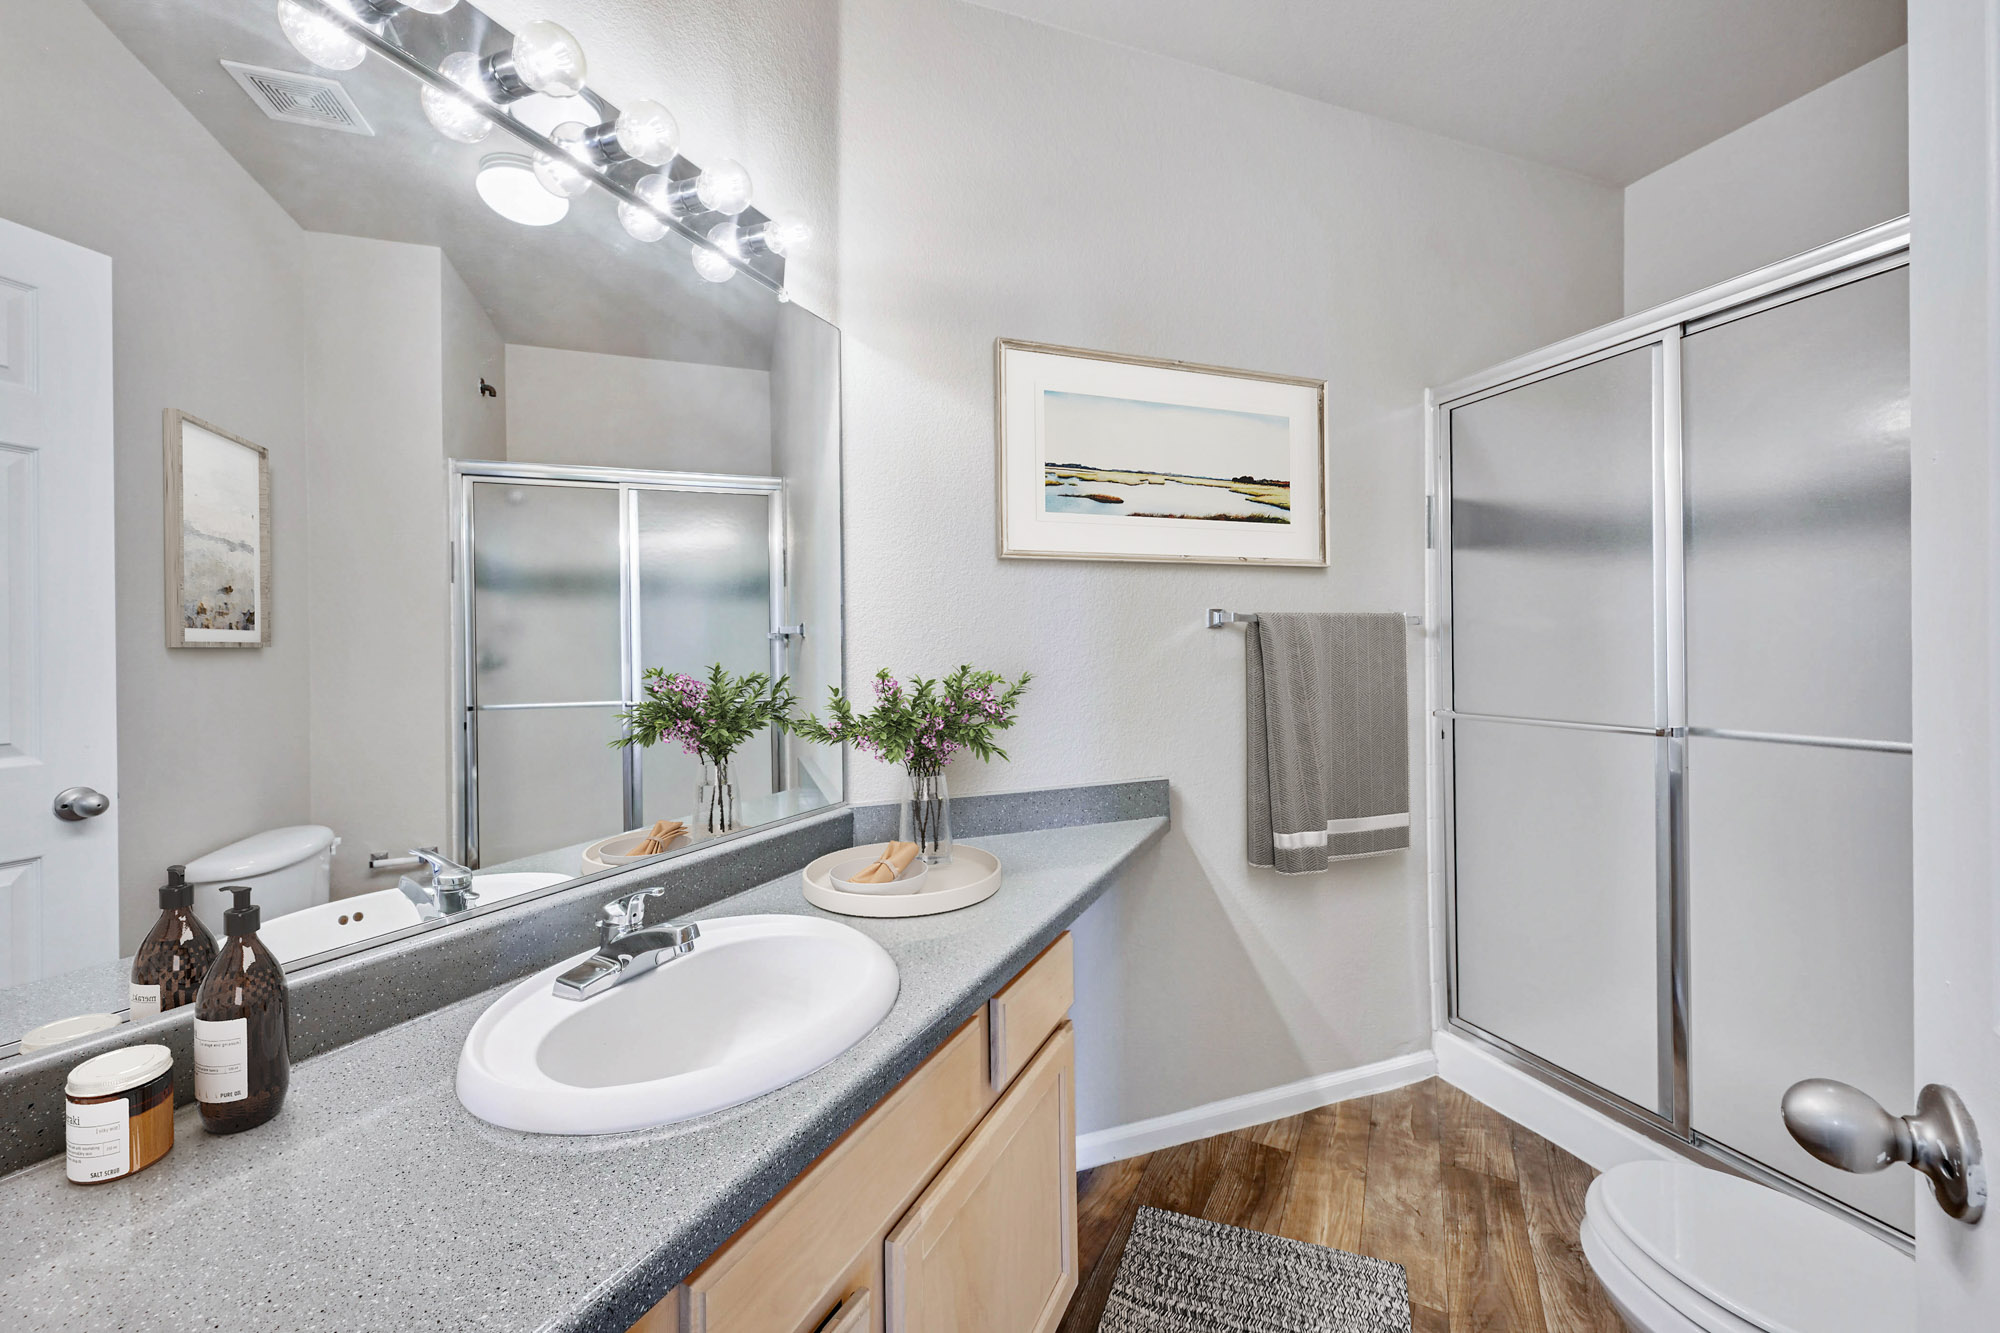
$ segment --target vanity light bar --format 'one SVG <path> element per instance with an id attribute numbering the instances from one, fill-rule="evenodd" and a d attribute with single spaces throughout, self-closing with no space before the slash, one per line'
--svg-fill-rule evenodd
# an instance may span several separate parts
<path id="1" fill-rule="evenodd" d="M 428 87 L 462 102 L 542 155 L 576 161 L 569 149 L 506 113 L 502 107 L 482 98 L 466 96 L 467 89 L 406 50 L 335 0 L 286 0 L 293 5 L 340 27 L 358 42 Z M 661 206 L 612 174 L 579 161 L 582 176 L 625 206 L 656 216 L 664 226 L 687 239 L 707 266 L 726 265 L 774 293 L 781 302 L 790 299 L 783 282 L 785 256 L 775 245 L 747 248 L 716 241 L 688 220 L 711 214 Z M 597 96 L 598 109 L 605 113 L 589 122 L 593 133 L 619 123 L 618 109 Z M 747 210 L 747 176 L 743 173 L 745 203 L 735 205 L 749 229 L 777 226 L 771 220 Z M 732 162 L 719 162 L 715 171 L 731 179 L 743 169 Z M 700 195 L 699 180 L 717 178 L 713 171 L 689 179 L 693 194 Z M 726 191 L 715 201 L 726 206 L 736 202 L 733 192 Z M 487 31 L 505 35 L 505 30 L 493 24 Z M 493 57 L 481 60 L 483 74 Z M 445 12 L 424 6 L 422 12 Z M 764 267 L 752 260 L 766 257 Z M 699 198 L 697 208 L 709 202 Z"/>

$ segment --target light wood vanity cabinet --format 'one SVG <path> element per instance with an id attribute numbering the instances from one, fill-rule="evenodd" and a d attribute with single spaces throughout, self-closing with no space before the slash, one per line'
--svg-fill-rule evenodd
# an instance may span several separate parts
<path id="1" fill-rule="evenodd" d="M 632 1333 L 1046 1333 L 1058 1323 L 1077 1282 L 1073 1039 L 1066 1017 L 1073 993 L 1071 943 L 1065 933 L 663 1301 L 633 1326 Z"/>

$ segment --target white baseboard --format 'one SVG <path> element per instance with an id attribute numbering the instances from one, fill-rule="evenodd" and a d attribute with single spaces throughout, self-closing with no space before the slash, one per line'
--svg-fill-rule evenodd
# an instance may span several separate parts
<path id="1" fill-rule="evenodd" d="M 1489 1050 L 1453 1031 L 1438 1031 L 1434 1040 L 1438 1077 L 1501 1114 L 1568 1151 L 1600 1172 L 1634 1160 L 1677 1160 L 1679 1155 L 1669 1148 L 1583 1104 L 1502 1060 Z"/>
<path id="2" fill-rule="evenodd" d="M 1353 1069 L 1308 1078 L 1290 1084 L 1228 1098 L 1167 1115 L 1078 1135 L 1076 1167 L 1080 1170 L 1287 1117 L 1322 1106 L 1419 1082 L 1437 1073 L 1436 1059 L 1432 1051 L 1421 1051 Z"/>

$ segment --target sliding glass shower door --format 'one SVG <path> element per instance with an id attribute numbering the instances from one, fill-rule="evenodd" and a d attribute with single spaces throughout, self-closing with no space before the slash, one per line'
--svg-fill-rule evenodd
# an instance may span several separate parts
<path id="1" fill-rule="evenodd" d="M 1452 414 L 1452 550 L 1458 933 L 1457 1013 L 1464 1021 L 1546 1059 L 1637 1107 L 1663 1112 L 1658 1079 L 1654 856 L 1658 716 L 1652 524 L 1660 350 L 1654 345 L 1617 353 L 1460 406 Z"/>
<path id="2" fill-rule="evenodd" d="M 1908 268 L 1901 267 L 1689 331 L 1683 340 L 1687 517 L 1688 891 L 1691 1122 L 1698 1133 L 1860 1207 L 1906 1232 L 1914 1226 L 1912 1190 L 1889 1173 L 1857 1176 L 1816 1163 L 1790 1139 L 1774 1109 L 1792 1081 L 1817 1074 L 1887 1091 L 1911 1088 L 1912 986 Z"/>
<path id="3" fill-rule="evenodd" d="M 1690 316 L 1518 368 L 1439 402 L 1436 462 L 1443 534 L 1435 561 L 1442 630 L 1436 682 L 1450 928 L 1451 1022 L 1581 1095 L 1792 1189 L 1800 1186 L 1905 1233 L 1913 1226 L 1907 1183 L 1826 1169 L 1792 1143 L 1777 1112 L 1782 1092 L 1796 1079 L 1823 1074 L 1878 1089 L 1911 1084 L 1910 764 L 1907 251 L 1894 246 L 1746 293 L 1740 304 L 1690 302 Z"/>
<path id="4" fill-rule="evenodd" d="M 677 745 L 616 749 L 620 713 L 638 699 L 645 669 L 655 667 L 702 676 L 718 661 L 732 674 L 787 672 L 784 495 L 781 479 L 464 462 L 455 466 L 459 535 L 455 585 L 462 656 L 459 855 L 468 865 L 485 868 L 604 837 L 658 819 L 693 820 L 699 768 Z M 819 803 L 817 793 L 790 794 L 791 766 L 782 737 L 743 746 L 731 771 L 745 823 L 759 822 Z"/>

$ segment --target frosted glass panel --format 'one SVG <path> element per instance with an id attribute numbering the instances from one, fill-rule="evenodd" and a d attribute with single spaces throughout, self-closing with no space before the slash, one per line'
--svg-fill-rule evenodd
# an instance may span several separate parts
<path id="1" fill-rule="evenodd" d="M 473 574 L 478 702 L 483 704 L 621 699 L 620 528 L 616 489 L 482 481 L 471 486 L 476 539 Z"/>
<path id="2" fill-rule="evenodd" d="M 1694 726 L 1892 740 L 1910 737 L 1910 490 L 1908 269 L 1896 269 L 1694 334 L 1683 340 L 1688 534 L 1687 592 L 1689 720 Z"/>
<path id="3" fill-rule="evenodd" d="M 1654 738 L 1459 720 L 1454 725 L 1455 874 L 1458 945 L 1458 1014 L 1470 1022 L 1646 1108 L 1659 1109 L 1657 1054 L 1656 876 L 1654 854 L 1656 746 Z"/>
<path id="4" fill-rule="evenodd" d="M 622 774 L 620 753 L 609 746 L 619 732 L 616 706 L 603 708 L 482 711 L 475 715 L 478 729 L 480 864 L 488 870 L 512 859 L 579 844 L 622 831 Z M 546 867 L 578 874 L 579 857 L 559 856 L 549 861 Z"/>
<path id="5" fill-rule="evenodd" d="M 1778 1108 L 1784 1090 L 1800 1078 L 1823 1076 L 1850 1082 L 1899 1109 L 1914 1095 L 1912 1058 L 1911 759 L 1905 755 L 1698 738 L 1690 741 L 1688 772 L 1690 807 L 1691 1092 L 1694 1129 L 1909 1231 L 1913 1226 L 1911 1180 L 1898 1170 L 1862 1177 L 1819 1165 L 1799 1149 L 1782 1126 Z"/>
<path id="6" fill-rule="evenodd" d="M 682 491 L 643 491 L 636 493 L 641 664 L 703 677 L 718 660 L 733 675 L 771 671 L 771 621 L 770 495 Z M 671 742 L 649 748 L 644 755 L 644 810 L 646 820 L 688 818 L 699 773 L 698 761 Z M 751 739 L 736 754 L 732 770 L 740 800 L 769 795 L 773 789 L 770 741 L 767 734 Z"/>
<path id="7" fill-rule="evenodd" d="M 1455 708 L 1464 711 L 1650 726 L 1655 723 L 1651 543 L 1655 348 L 1636 350 L 1473 403 L 1452 413 L 1451 593 Z"/>

